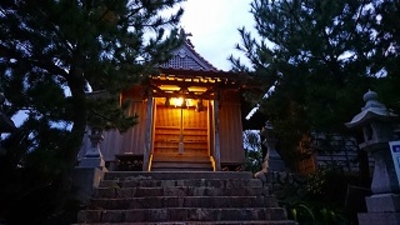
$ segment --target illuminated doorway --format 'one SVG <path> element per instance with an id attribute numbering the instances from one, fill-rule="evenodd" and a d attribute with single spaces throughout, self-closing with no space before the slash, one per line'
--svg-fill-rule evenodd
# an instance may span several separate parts
<path id="1" fill-rule="evenodd" d="M 153 155 L 175 155 L 198 156 L 210 156 L 209 137 L 209 108 L 203 105 L 208 103 L 208 101 L 194 100 L 184 100 L 185 102 L 180 104 L 168 99 L 162 98 L 156 98 L 155 105 L 156 105 L 153 135 Z M 167 105 L 165 101 L 171 101 L 167 103 Z"/>

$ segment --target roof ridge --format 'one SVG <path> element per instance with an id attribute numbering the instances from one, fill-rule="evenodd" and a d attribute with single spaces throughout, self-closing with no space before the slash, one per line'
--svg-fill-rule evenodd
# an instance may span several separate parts
<path id="1" fill-rule="evenodd" d="M 188 38 L 187 38 L 184 43 L 185 43 L 185 44 L 188 48 L 190 50 L 198 57 L 205 62 L 208 66 L 212 68 L 212 70 L 214 70 L 218 71 L 218 69 L 202 56 L 196 51 L 194 46 L 190 39 Z"/>

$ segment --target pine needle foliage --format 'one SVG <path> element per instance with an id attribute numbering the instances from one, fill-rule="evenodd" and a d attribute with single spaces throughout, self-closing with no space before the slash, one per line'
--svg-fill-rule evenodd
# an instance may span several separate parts
<path id="1" fill-rule="evenodd" d="M 69 178 L 84 136 L 87 125 L 95 126 L 104 129 L 119 129 L 123 131 L 137 123 L 137 117 L 126 115 L 124 107 L 121 107 L 119 93 L 152 74 L 157 72 L 157 66 L 170 58 L 169 53 L 183 42 L 184 38 L 176 29 L 183 12 L 179 5 L 182 0 L 16 0 L 3 0 L 0 4 L 0 91 L 4 92 L 8 104 L 3 108 L 10 117 L 22 110 L 27 116 L 19 130 L 2 141 L 2 145 L 7 147 L 7 155 L 1 157 L 0 170 L 11 174 L 16 171 L 24 170 L 36 175 L 44 175 L 45 178 L 37 180 L 37 187 L 54 187 L 55 193 L 48 205 L 50 210 L 57 211 L 70 188 Z M 90 90 L 107 93 L 100 98 L 88 97 Z M 2 174 L 2 178 L 17 182 L 11 175 Z M 3 200 L 9 200 L 11 195 L 19 193 L 16 188 L 10 195 Z M 0 223 L 6 213 L 0 209 Z M 44 224 L 41 219 L 29 223 Z M 38 217 L 45 218 L 47 214 L 37 213 Z M 165 10 L 172 10 L 168 16 Z M 7 207 L 6 201 L 1 203 Z"/>
<path id="2" fill-rule="evenodd" d="M 343 124 L 359 112 L 364 103 L 361 96 L 370 88 L 380 93 L 384 102 L 392 109 L 399 111 L 398 83 L 399 75 L 398 63 L 399 57 L 400 6 L 398 1 L 390 0 L 381 1 L 371 0 L 340 0 L 336 1 L 322 0 L 254 0 L 251 4 L 251 12 L 254 17 L 256 34 L 252 34 L 245 28 L 238 29 L 242 40 L 236 47 L 245 54 L 251 63 L 250 66 L 243 65 L 239 59 L 230 57 L 234 71 L 244 71 L 265 81 L 265 93 L 269 90 L 268 97 L 260 96 L 246 96 L 253 102 L 259 102 L 261 110 L 272 123 L 280 139 L 280 148 L 284 157 L 291 158 L 303 135 L 309 135 L 313 132 L 326 132 L 346 135 L 348 131 Z"/>

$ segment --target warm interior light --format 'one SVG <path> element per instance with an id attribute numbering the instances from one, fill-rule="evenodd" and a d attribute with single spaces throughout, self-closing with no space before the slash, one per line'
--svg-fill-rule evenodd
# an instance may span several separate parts
<path id="1" fill-rule="evenodd" d="M 181 107 L 184 101 L 185 100 L 181 97 L 179 98 L 171 98 L 171 104 L 177 107 Z"/>
<path id="2" fill-rule="evenodd" d="M 191 99 L 186 99 L 182 97 L 178 97 L 180 98 L 171 98 L 170 100 L 170 104 L 175 106 L 176 107 L 181 107 L 185 108 L 188 107 L 193 106 L 193 100 Z"/>

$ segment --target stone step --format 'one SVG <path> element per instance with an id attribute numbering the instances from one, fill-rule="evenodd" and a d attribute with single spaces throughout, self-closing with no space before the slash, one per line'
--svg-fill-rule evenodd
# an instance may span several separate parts
<path id="1" fill-rule="evenodd" d="M 286 220 L 282 220 L 280 221 L 179 221 L 173 222 L 175 221 L 169 222 L 143 222 L 145 223 L 139 222 L 126 222 L 118 223 L 116 224 L 123 225 L 261 225 L 297 225 L 297 223 L 293 221 Z M 115 224 L 113 223 L 81 223 L 77 224 L 74 225 L 96 225 Z"/>
<path id="2" fill-rule="evenodd" d="M 124 188 L 116 188 L 110 187 L 96 188 L 94 196 L 98 198 L 125 198 L 152 196 L 261 196 L 259 195 L 268 196 L 270 191 L 264 187 L 251 187 L 229 188 L 202 187 L 186 186 L 182 186 L 180 187 L 146 187 Z"/>
<path id="3" fill-rule="evenodd" d="M 181 170 L 190 171 L 213 171 L 213 169 L 208 167 L 195 168 L 191 167 L 172 167 L 170 166 L 158 167 L 157 166 L 153 168 L 152 171 L 163 171 L 167 172 L 176 171 L 183 171 Z"/>
<path id="4" fill-rule="evenodd" d="M 283 220 L 279 221 L 201 221 L 203 222 L 195 221 L 185 221 L 179 222 L 181 221 L 171 222 L 144 222 L 146 223 L 138 222 L 127 222 L 117 223 L 120 225 L 296 225 L 297 223 L 293 221 L 286 220 Z M 79 224 L 74 224 L 77 225 L 104 225 L 107 223 L 81 223 Z M 108 223 L 106 224 L 110 224 L 112 223 Z"/>
<path id="5" fill-rule="evenodd" d="M 194 179 L 249 179 L 253 177 L 253 175 L 251 172 L 243 171 L 239 172 L 229 171 L 217 171 L 213 172 L 203 171 L 182 171 L 176 172 L 154 171 L 150 172 L 144 171 L 113 171 L 105 173 L 104 180 L 128 179 L 145 179 L 150 180 L 148 179 L 163 180 L 171 180 Z"/>
<path id="6" fill-rule="evenodd" d="M 275 221 L 286 220 L 286 214 L 284 210 L 278 207 L 272 208 L 267 208 L 263 207 L 259 208 L 200 208 L 184 208 L 180 207 L 178 208 L 143 209 L 117 210 L 90 210 L 80 211 L 78 214 L 78 223 L 87 222 L 85 223 L 100 222 L 106 223 L 109 222 L 117 223 L 126 222 L 157 222 L 180 221 L 253 221 L 258 220 Z"/>
<path id="7" fill-rule="evenodd" d="M 256 207 L 277 207 L 278 205 L 275 197 L 271 196 L 195 196 L 157 196 L 155 197 L 141 197 L 118 199 L 100 198 L 92 199 L 89 208 L 94 209 L 134 209 L 140 208 L 144 209 L 153 208 L 172 208 L 176 207 L 205 208 L 236 208 L 243 207 L 247 208 Z"/>
<path id="8" fill-rule="evenodd" d="M 179 187 L 183 186 L 210 187 L 226 188 L 241 187 L 263 187 L 262 181 L 258 179 L 202 179 L 180 180 L 164 180 L 142 179 L 131 179 L 128 177 L 124 179 L 110 180 L 105 180 L 100 183 L 100 187 L 128 188 L 137 187 Z"/>
<path id="9" fill-rule="evenodd" d="M 176 161 L 183 162 L 210 162 L 210 156 L 204 155 L 184 155 L 174 154 L 176 155 L 168 154 L 164 154 L 162 155 L 154 155 L 153 158 L 153 162 L 157 162 L 161 161 L 166 162 L 178 162 Z"/>
<path id="10" fill-rule="evenodd" d="M 151 169 L 151 171 L 183 171 L 181 170 L 188 171 L 213 171 L 213 170 L 211 163 L 212 162 L 171 162 L 161 161 L 155 162 L 153 161 Z"/>
<path id="11" fill-rule="evenodd" d="M 178 154 L 174 155 L 169 154 L 167 155 L 154 155 L 152 163 L 151 171 L 213 171 L 212 165 L 209 156 L 205 156 L 181 155 Z"/>

